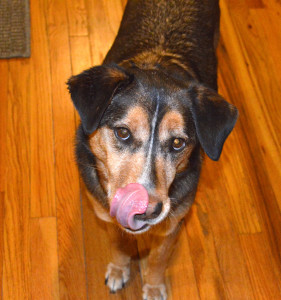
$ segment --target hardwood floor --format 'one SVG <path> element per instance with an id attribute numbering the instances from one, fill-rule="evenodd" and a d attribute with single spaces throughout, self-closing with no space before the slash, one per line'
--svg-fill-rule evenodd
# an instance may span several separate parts
<path id="1" fill-rule="evenodd" d="M 110 259 L 110 245 L 106 235 L 106 226 L 96 219 L 79 178 L 73 152 L 73 138 L 79 119 L 73 108 L 65 83 L 69 77 L 92 65 L 101 63 L 117 32 L 126 0 L 35 0 L 31 3 L 31 43 L 32 55 L 30 59 L 0 60 L 0 276 L 1 288 L 0 299 L 7 300 L 42 299 L 113 299 L 141 299 L 141 275 L 144 262 L 134 261 L 131 280 L 124 291 L 112 295 L 104 285 L 104 276 L 106 265 Z M 279 0 L 221 0 L 221 36 L 218 52 L 220 93 L 239 108 L 240 116 L 237 125 L 227 141 L 219 163 L 206 158 L 195 203 L 186 219 L 180 234 L 180 238 L 166 275 L 169 299 L 179 300 L 192 299 L 210 300 L 223 299 L 240 300 L 252 299 L 281 300 L 281 78 L 281 5 Z"/>

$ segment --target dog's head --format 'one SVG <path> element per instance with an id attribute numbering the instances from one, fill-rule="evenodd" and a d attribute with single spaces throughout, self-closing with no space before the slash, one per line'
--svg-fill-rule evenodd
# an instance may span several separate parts
<path id="1" fill-rule="evenodd" d="M 169 197 L 169 190 L 176 176 L 186 170 L 189 166 L 189 159 L 195 147 L 199 142 L 207 155 L 214 160 L 218 160 L 225 140 L 233 128 L 237 118 L 237 110 L 214 91 L 195 82 L 182 83 L 176 79 L 172 79 L 162 72 L 154 70 L 143 71 L 136 68 L 126 70 L 116 65 L 109 66 L 105 65 L 91 68 L 76 76 L 71 77 L 68 84 L 73 102 L 81 118 L 83 130 L 89 137 L 89 144 L 97 162 L 97 168 L 101 184 L 108 198 L 111 216 L 116 218 L 120 225 L 128 231 L 136 233 L 146 231 L 151 225 L 158 224 L 170 213 L 171 201 Z"/>

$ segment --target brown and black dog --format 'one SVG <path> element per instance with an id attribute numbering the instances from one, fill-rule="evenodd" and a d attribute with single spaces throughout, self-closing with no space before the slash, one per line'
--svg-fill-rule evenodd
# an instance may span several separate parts
<path id="1" fill-rule="evenodd" d="M 147 269 L 144 274 L 143 299 L 167 299 L 163 275 L 182 220 L 188 211 L 194 199 L 200 173 L 203 150 L 212 160 L 218 160 L 225 140 L 234 127 L 238 114 L 237 109 L 217 94 L 217 64 L 215 51 L 219 33 L 219 9 L 218 0 L 129 0 L 127 4 L 118 34 L 102 65 L 91 68 L 69 79 L 68 85 L 72 100 L 81 118 L 81 125 L 77 131 L 76 156 L 79 169 L 93 203 L 97 215 L 100 219 L 113 224 L 110 233 L 113 243 L 113 261 L 107 266 L 106 282 L 112 293 L 122 288 L 129 278 L 130 257 L 126 250 L 130 235 L 145 233 L 151 242 L 151 250 L 148 257 Z"/>

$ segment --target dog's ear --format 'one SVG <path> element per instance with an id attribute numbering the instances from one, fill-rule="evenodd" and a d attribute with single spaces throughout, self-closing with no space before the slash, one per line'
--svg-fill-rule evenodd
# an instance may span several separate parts
<path id="1" fill-rule="evenodd" d="M 118 91 L 126 86 L 131 82 L 133 78 L 117 65 L 103 65 L 99 66 L 93 67 L 79 74 L 70 78 L 67 83 L 70 94 L 75 107 L 79 113 L 84 131 L 86 134 L 90 134 L 96 130 L 101 120 L 104 113 L 111 102 L 113 97 Z"/>
<path id="2" fill-rule="evenodd" d="M 191 112 L 195 124 L 197 136 L 202 147 L 208 156 L 213 160 L 217 161 L 219 158 L 225 141 L 232 130 L 238 118 L 238 111 L 235 106 L 227 102 L 218 94 L 214 91 L 201 85 L 194 84 L 189 87 L 189 97 L 191 100 Z"/>

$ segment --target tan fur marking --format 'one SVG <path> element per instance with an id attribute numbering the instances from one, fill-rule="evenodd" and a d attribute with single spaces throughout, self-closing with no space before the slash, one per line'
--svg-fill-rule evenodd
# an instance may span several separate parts
<path id="1" fill-rule="evenodd" d="M 184 131 L 184 120 L 182 116 L 179 112 L 175 111 L 171 111 L 166 113 L 161 122 L 159 129 L 159 136 L 160 142 L 162 142 L 166 140 L 172 136 L 181 137 L 186 137 Z"/>
<path id="2" fill-rule="evenodd" d="M 108 71 L 108 76 L 115 79 L 116 81 L 120 81 L 125 80 L 128 76 L 123 72 L 122 71 L 115 68 L 109 68 Z"/>
<path id="3" fill-rule="evenodd" d="M 117 190 L 117 189 L 125 186 L 130 183 L 136 182 L 142 171 L 145 159 L 145 155 L 142 151 L 138 151 L 135 153 L 124 152 L 122 153 L 115 149 L 114 145 L 116 142 L 116 138 L 113 131 L 105 126 L 104 128 L 98 129 L 95 133 L 90 136 L 90 146 L 93 153 L 97 158 L 97 171 L 99 175 L 101 185 L 108 193 L 110 201 Z M 143 121 L 147 116 L 141 107 L 136 107 L 130 110 L 125 119 L 122 120 L 122 124 L 126 125 L 130 130 L 136 139 L 140 139 L 144 140 L 149 138 L 149 125 Z"/>
<path id="4" fill-rule="evenodd" d="M 117 188 L 118 188 L 126 186 L 127 184 L 137 182 L 137 179 L 140 175 L 142 171 L 145 159 L 144 153 L 140 152 L 135 152 L 137 153 L 131 154 L 127 153 L 119 167 L 119 169 L 114 171 L 114 179 L 115 177 L 114 183 L 111 184 Z M 115 159 L 119 159 L 117 155 Z"/>
<path id="5" fill-rule="evenodd" d="M 93 153 L 98 159 L 97 162 L 97 171 L 99 175 L 100 181 L 103 188 L 106 189 L 108 184 L 108 178 L 109 176 L 107 166 L 107 153 L 106 144 L 104 141 L 104 129 L 99 129 L 96 131 L 90 136 L 89 141 L 90 146 Z"/>
<path id="6" fill-rule="evenodd" d="M 174 177 L 174 172 L 172 167 L 169 162 L 165 161 L 162 157 L 157 157 L 156 160 L 156 172 L 157 180 L 156 189 L 157 193 L 163 197 L 168 197 L 168 188 L 172 181 Z"/>
<path id="7" fill-rule="evenodd" d="M 129 61 L 133 61 L 135 65 L 143 69 L 151 70 L 156 69 L 157 69 L 159 65 L 162 65 L 163 67 L 168 66 L 172 64 L 174 64 L 180 67 L 184 70 L 190 73 L 196 79 L 196 75 L 189 66 L 185 65 L 186 64 L 181 63 L 182 58 L 180 55 L 170 52 L 165 51 L 161 46 L 159 46 L 148 51 L 144 51 L 137 55 L 131 59 Z M 125 59 L 121 64 L 125 64 L 129 62 Z"/>
<path id="8" fill-rule="evenodd" d="M 150 129 L 147 112 L 140 106 L 135 106 L 130 109 L 128 113 L 124 119 L 120 121 L 122 123 L 128 127 L 133 135 L 137 140 L 146 141 L 149 139 Z"/>

